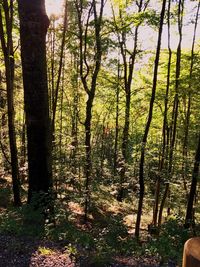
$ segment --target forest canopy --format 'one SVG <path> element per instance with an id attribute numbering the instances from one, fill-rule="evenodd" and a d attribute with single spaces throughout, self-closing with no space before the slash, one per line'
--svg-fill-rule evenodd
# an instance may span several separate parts
<path id="1" fill-rule="evenodd" d="M 41 211 L 46 221 L 59 229 L 63 223 L 63 213 L 69 225 L 80 219 L 80 224 L 88 226 L 108 229 L 114 222 L 117 230 L 112 240 L 106 237 L 106 246 L 112 247 L 115 239 L 119 241 L 118 247 L 124 247 L 117 238 L 121 237 L 135 244 L 155 232 L 158 245 L 164 232 L 181 226 L 180 237 L 180 250 L 186 239 L 199 231 L 200 210 L 199 204 L 200 120 L 199 110 L 200 102 L 200 70 L 200 35 L 199 16 L 200 2 L 187 0 L 119 0 L 93 0 L 33 1 L 29 3 L 23 0 L 13 1 L 0 0 L 0 115 L 1 119 L 0 128 L 0 206 L 6 208 L 5 212 L 9 213 L 9 206 L 13 202 L 18 211 L 30 206 Z M 159 249 L 157 251 L 165 260 L 172 257 Z M 180 262 L 180 257 L 174 260 Z M 183 237 L 183 232 L 188 234 Z"/>

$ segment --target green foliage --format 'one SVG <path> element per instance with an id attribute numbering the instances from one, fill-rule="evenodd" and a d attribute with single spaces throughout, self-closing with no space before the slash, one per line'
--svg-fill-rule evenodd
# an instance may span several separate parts
<path id="1" fill-rule="evenodd" d="M 38 237 L 43 235 L 44 227 L 44 215 L 38 210 L 32 209 L 34 208 L 29 205 L 25 205 L 17 209 L 11 209 L 3 214 L 0 218 L 1 223 L 0 226 L 0 232 L 5 232 L 10 234 L 23 235 Z"/>
<path id="2" fill-rule="evenodd" d="M 39 246 L 38 251 L 41 255 L 46 256 L 51 255 L 53 252 L 53 250 L 49 248 L 44 247 L 40 247 Z"/>
<path id="3" fill-rule="evenodd" d="M 1 187 L 0 190 L 0 207 L 7 208 L 10 204 L 11 196 L 11 192 L 12 194 L 10 187 L 8 186 L 6 187 Z"/>
<path id="4" fill-rule="evenodd" d="M 190 232 L 186 229 L 184 229 L 184 224 L 183 219 L 180 218 L 176 216 L 171 216 L 161 227 L 159 236 L 156 238 L 152 239 L 152 241 L 147 245 L 146 249 L 146 253 L 148 253 L 152 255 L 158 255 L 160 258 L 162 263 L 166 263 L 170 260 L 172 260 L 177 263 L 180 264 L 182 259 L 183 247 L 185 242 L 190 236 Z"/>

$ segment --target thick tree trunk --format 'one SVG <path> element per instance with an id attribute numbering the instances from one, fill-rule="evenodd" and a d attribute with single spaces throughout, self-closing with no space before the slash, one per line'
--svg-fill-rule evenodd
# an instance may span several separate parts
<path id="1" fill-rule="evenodd" d="M 160 18 L 159 30 L 158 37 L 156 53 L 155 61 L 154 66 L 154 72 L 152 89 L 152 93 L 149 108 L 149 110 L 147 122 L 145 128 L 144 135 L 142 140 L 141 155 L 140 159 L 139 176 L 139 180 L 140 190 L 138 206 L 137 216 L 136 223 L 135 232 L 135 236 L 138 240 L 139 236 L 140 226 L 142 211 L 143 206 L 144 190 L 145 189 L 144 184 L 144 171 L 145 153 L 145 149 L 147 141 L 149 131 L 152 119 L 153 113 L 153 107 L 154 103 L 157 84 L 157 78 L 159 61 L 161 44 L 162 31 L 163 27 L 164 18 L 165 12 L 166 0 L 163 0 L 161 13 Z"/>
<path id="2" fill-rule="evenodd" d="M 21 49 L 24 89 L 24 95 L 26 118 L 27 131 L 28 153 L 29 185 L 28 200 L 30 203 L 33 193 L 42 191 L 47 193 L 52 186 L 51 146 L 51 131 L 49 113 L 49 111 L 47 77 L 46 58 L 46 35 L 49 24 L 49 20 L 46 14 L 45 7 L 45 1 L 43 0 L 26 1 L 22 0 L 18 0 L 20 23 Z"/>

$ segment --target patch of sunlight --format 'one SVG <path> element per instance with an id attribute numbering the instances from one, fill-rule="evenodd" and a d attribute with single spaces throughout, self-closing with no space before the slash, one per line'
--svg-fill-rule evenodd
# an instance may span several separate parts
<path id="1" fill-rule="evenodd" d="M 39 253 L 44 256 L 53 254 L 54 252 L 52 249 L 44 247 L 39 247 L 38 250 Z"/>
<path id="2" fill-rule="evenodd" d="M 72 201 L 68 203 L 68 206 L 70 210 L 74 213 L 81 215 L 85 214 L 84 213 L 83 208 L 80 206 L 81 205 L 75 202 L 72 202 Z"/>

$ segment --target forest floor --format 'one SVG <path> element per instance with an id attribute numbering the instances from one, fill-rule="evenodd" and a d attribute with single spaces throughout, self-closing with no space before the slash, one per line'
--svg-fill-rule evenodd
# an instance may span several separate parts
<path id="1" fill-rule="evenodd" d="M 87 255 L 82 255 L 76 258 L 66 250 L 67 249 L 61 245 L 63 244 L 55 243 L 50 241 L 40 240 L 24 237 L 18 237 L 9 235 L 1 234 L 0 237 L 0 266 L 3 267 L 65 267 L 99 267 L 101 266 L 120 267 L 124 266 L 129 267 L 137 266 L 144 267 L 154 267 L 159 266 L 155 258 L 146 258 L 120 257 L 120 256 L 113 258 L 113 262 L 99 264 L 90 262 L 90 260 Z"/>
<path id="2" fill-rule="evenodd" d="M 179 222 L 175 219 L 168 222 L 164 227 L 162 231 L 162 235 L 158 238 L 150 236 L 147 230 L 147 226 L 151 220 L 151 214 L 148 210 L 144 213 L 141 228 L 141 238 L 139 244 L 133 237 L 134 229 L 133 227 L 136 215 L 132 202 L 128 199 L 120 203 L 116 199 L 110 192 L 110 187 L 98 186 L 92 197 L 93 204 L 89 215 L 87 225 L 83 221 L 84 213 L 83 204 L 83 199 L 78 191 L 74 191 L 69 188 L 65 188 L 64 194 L 60 194 L 55 204 L 55 216 L 56 224 L 45 223 L 39 212 L 34 210 L 24 201 L 22 207 L 17 208 L 12 206 L 12 191 L 9 183 L 0 186 L 0 267 L 75 267 L 151 267 L 166 266 L 171 267 L 180 266 L 183 244 L 187 238 Z"/>

